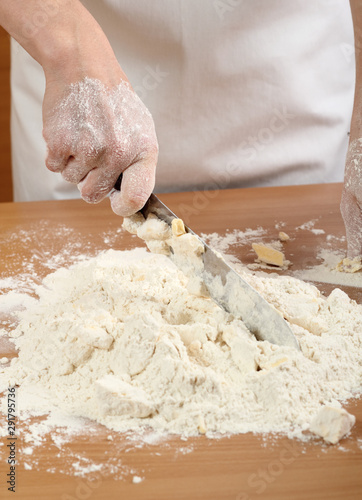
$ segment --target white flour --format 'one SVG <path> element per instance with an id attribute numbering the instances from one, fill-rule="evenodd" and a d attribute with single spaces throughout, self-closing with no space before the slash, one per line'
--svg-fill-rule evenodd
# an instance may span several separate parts
<path id="1" fill-rule="evenodd" d="M 362 284 L 362 273 L 358 272 L 353 274 L 344 272 L 337 271 L 336 268 L 339 263 L 345 257 L 345 253 L 337 250 L 331 250 L 324 248 L 319 250 L 317 257 L 321 263 L 318 264 L 309 269 L 298 270 L 294 272 L 294 276 L 304 280 L 308 280 L 318 282 L 330 283 L 336 285 L 356 286 L 361 288 Z"/>
<path id="2" fill-rule="evenodd" d="M 327 300 L 312 286 L 289 277 L 275 278 L 256 277 L 244 271 L 244 277 L 289 320 L 302 348 L 302 354 L 293 349 L 256 341 L 240 321 L 225 313 L 208 298 L 191 295 L 187 289 L 187 279 L 164 256 L 147 254 L 143 249 L 128 252 L 108 251 L 91 260 L 77 264 L 68 269 L 60 269 L 48 276 L 37 290 L 40 301 L 30 309 L 20 312 L 21 322 L 11 335 L 20 351 L 9 367 L 0 367 L 1 391 L 11 384 L 19 384 L 19 409 L 44 413 L 56 408 L 65 414 L 90 418 L 118 431 L 137 430 L 145 426 L 158 430 L 190 436 L 200 433 L 281 432 L 301 438 L 322 405 L 340 406 L 339 401 L 360 394 L 362 371 L 360 361 L 362 354 L 362 307 L 353 302 L 341 290 L 335 290 Z"/>

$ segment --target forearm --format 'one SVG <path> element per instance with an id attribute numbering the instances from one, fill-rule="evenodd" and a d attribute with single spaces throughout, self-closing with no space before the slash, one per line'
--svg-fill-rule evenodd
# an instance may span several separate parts
<path id="1" fill-rule="evenodd" d="M 351 123 L 350 138 L 350 143 L 362 137 L 362 0 L 350 0 L 350 4 L 352 13 L 354 30 L 355 46 L 356 74 L 354 105 Z"/>
<path id="2" fill-rule="evenodd" d="M 42 65 L 47 78 L 55 79 L 59 78 L 66 83 L 72 83 L 86 77 L 97 77 L 102 70 L 106 76 L 109 71 L 110 61 L 116 65 L 116 60 L 112 49 L 106 37 L 97 22 L 78 0 L 0 0 L 0 23 L 9 34 L 20 43 L 31 56 Z M 118 84 L 120 78 L 127 79 L 121 70 L 113 83 Z M 89 60 L 95 61 L 95 74 L 92 74 L 92 65 Z M 112 78 L 115 78 L 114 69 L 112 69 Z"/>
<path id="3" fill-rule="evenodd" d="M 353 21 L 355 40 L 356 70 L 356 76 L 355 91 L 353 111 L 351 122 L 350 137 L 345 167 L 344 186 L 341 203 L 341 210 L 346 229 L 348 248 L 348 257 L 353 259 L 356 258 L 362 258 L 362 52 L 361 47 L 362 25 L 362 4 L 361 0 L 350 0 Z"/>

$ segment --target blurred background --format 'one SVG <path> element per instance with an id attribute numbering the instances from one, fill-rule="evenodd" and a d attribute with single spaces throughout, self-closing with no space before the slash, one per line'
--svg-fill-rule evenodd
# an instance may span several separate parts
<path id="1" fill-rule="evenodd" d="M 0 152 L 1 156 L 0 163 L 0 202 L 5 202 L 12 201 L 13 197 L 12 190 L 11 161 L 10 128 L 10 37 L 0 26 Z"/>

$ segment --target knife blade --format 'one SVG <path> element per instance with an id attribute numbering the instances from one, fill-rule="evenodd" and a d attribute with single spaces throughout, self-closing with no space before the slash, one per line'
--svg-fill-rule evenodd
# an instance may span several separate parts
<path id="1" fill-rule="evenodd" d="M 198 272 L 208 291 L 210 297 L 220 306 L 235 317 L 241 319 L 250 331 L 259 340 L 266 340 L 274 344 L 293 347 L 300 351 L 298 342 L 288 324 L 275 308 L 270 305 L 253 287 L 229 266 L 222 257 L 213 250 L 193 231 L 185 224 L 185 230 L 198 238 L 204 248 L 202 256 L 203 264 Z M 152 193 L 141 212 L 146 219 L 151 212 L 171 226 L 173 220 L 178 217 Z M 170 259 L 184 272 L 182 261 L 176 260 L 171 253 Z"/>

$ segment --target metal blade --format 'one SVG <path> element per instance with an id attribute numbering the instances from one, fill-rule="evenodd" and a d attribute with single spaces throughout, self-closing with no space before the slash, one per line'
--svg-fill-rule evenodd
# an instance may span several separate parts
<path id="1" fill-rule="evenodd" d="M 187 232 L 194 234 L 200 241 L 204 247 L 203 260 L 203 269 L 198 273 L 205 284 L 212 299 L 233 316 L 242 320 L 250 331 L 260 340 L 266 340 L 274 344 L 294 347 L 299 350 L 299 345 L 288 324 L 278 312 L 247 282 L 228 265 L 221 256 L 215 252 L 195 233 L 189 228 L 185 226 Z M 170 225 L 177 216 L 152 193 L 146 204 L 141 211 L 146 218 L 149 213 L 153 213 Z M 174 263 L 183 271 L 179 261 Z"/>

